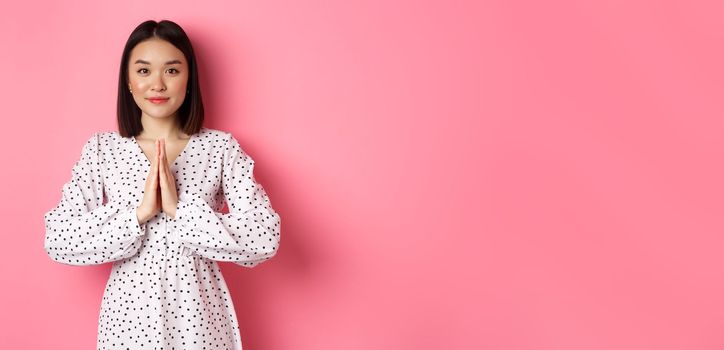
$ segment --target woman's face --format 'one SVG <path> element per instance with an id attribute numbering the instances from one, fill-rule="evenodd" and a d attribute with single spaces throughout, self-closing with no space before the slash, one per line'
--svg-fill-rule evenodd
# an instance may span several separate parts
<path id="1" fill-rule="evenodd" d="M 144 115 L 153 118 L 159 118 L 176 117 L 176 112 L 183 103 L 186 96 L 188 76 L 188 64 L 182 52 L 170 43 L 164 40 L 153 38 L 136 45 L 131 51 L 129 60 L 128 73 L 129 88 L 136 103 Z M 153 97 L 160 97 L 165 99 L 154 102 Z"/>

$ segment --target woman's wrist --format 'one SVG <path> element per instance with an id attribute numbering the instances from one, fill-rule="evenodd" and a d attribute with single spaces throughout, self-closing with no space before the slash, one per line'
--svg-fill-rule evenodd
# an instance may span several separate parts
<path id="1" fill-rule="evenodd" d="M 135 211 L 136 215 L 139 225 L 141 225 L 145 224 L 148 220 L 149 218 L 147 214 L 140 209 L 140 207 L 137 207 Z"/>

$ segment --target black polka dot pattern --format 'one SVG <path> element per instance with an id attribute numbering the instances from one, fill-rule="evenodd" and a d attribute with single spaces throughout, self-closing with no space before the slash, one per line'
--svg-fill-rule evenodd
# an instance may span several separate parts
<path id="1" fill-rule="evenodd" d="M 273 257 L 279 249 L 281 221 L 262 185 L 256 182 L 253 174 L 254 162 L 230 133 L 203 127 L 200 132 L 192 136 L 182 152 L 170 167 L 175 177 L 179 199 L 174 219 L 162 212 L 140 226 L 136 216 L 136 207 L 141 203 L 146 178 L 151 166 L 135 139 L 122 137 L 116 132 L 97 132 L 83 146 L 80 158 L 72 168 L 72 179 L 63 186 L 60 203 L 44 215 L 46 231 L 44 248 L 53 261 L 70 265 L 93 265 L 112 262 L 113 266 L 102 299 L 97 338 L 97 349 L 242 349 L 237 319 L 228 288 L 216 261 L 226 261 L 250 268 Z M 228 204 L 229 213 L 221 213 L 224 203 Z"/>

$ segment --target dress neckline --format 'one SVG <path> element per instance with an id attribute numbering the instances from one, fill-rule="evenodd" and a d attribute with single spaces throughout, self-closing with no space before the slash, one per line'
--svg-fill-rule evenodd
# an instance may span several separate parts
<path id="1" fill-rule="evenodd" d="M 175 167 L 180 158 L 185 154 L 190 147 L 196 136 L 201 131 L 190 135 L 189 139 L 182 151 L 174 160 L 170 167 Z M 150 167 L 151 163 L 148 157 L 143 150 L 136 140 L 135 136 L 131 136 L 131 139 L 135 145 L 136 150 L 140 153 L 140 157 L 145 160 Z"/>

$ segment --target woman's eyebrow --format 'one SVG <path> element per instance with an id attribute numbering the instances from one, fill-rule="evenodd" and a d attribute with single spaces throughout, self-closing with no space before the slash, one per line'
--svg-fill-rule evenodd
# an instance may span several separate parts
<path id="1" fill-rule="evenodd" d="M 179 60 L 172 60 L 167 62 L 166 61 L 165 65 L 175 64 L 179 64 L 183 63 Z M 150 64 L 150 63 L 144 60 L 139 59 L 135 61 L 134 64 Z"/>

